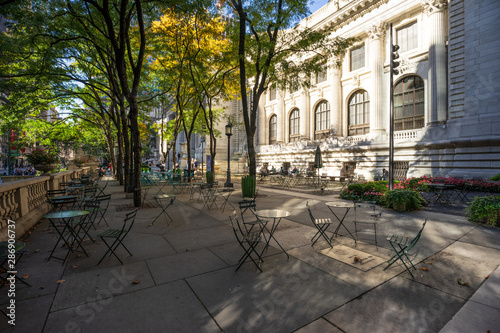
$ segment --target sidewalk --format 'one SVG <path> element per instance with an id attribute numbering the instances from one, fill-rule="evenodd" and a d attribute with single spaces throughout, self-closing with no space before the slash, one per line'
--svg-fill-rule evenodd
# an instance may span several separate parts
<path id="1" fill-rule="evenodd" d="M 402 213 L 384 209 L 378 229 L 378 248 L 374 245 L 373 231 L 368 227 L 360 232 L 357 247 L 351 237 L 336 237 L 333 242 L 335 248 L 369 255 L 378 260 L 387 260 L 392 254 L 385 236 L 394 232 L 412 235 L 419 230 L 425 217 L 429 219 L 421 240 L 417 246 L 415 280 L 400 266 L 396 265 L 383 272 L 384 263 L 366 269 L 363 263 L 347 262 L 334 259 L 318 252 L 328 247 L 325 241 L 310 247 L 310 241 L 316 230 L 311 224 L 305 205 L 308 200 L 317 218 L 332 216 L 324 202 L 341 200 L 334 195 L 319 196 L 290 190 L 260 188 L 257 200 L 258 209 L 278 208 L 290 211 L 292 216 L 282 221 L 275 235 L 290 256 L 290 260 L 273 246 L 265 254 L 261 274 L 250 261 L 235 272 L 242 250 L 237 243 L 229 223 L 230 206 L 222 213 L 220 209 L 202 210 L 202 202 L 190 201 L 187 193 L 179 195 L 168 211 L 174 220 L 169 226 L 161 217 L 150 227 L 150 223 L 161 211 L 157 208 L 144 208 L 139 211 L 135 225 L 125 241 L 133 256 L 127 256 L 123 249 L 117 250 L 125 265 L 113 257 L 106 258 L 100 265 L 95 266 L 106 250 L 104 244 L 84 243 L 90 257 L 70 255 L 70 259 L 63 265 L 57 260 L 45 260 L 55 242 L 56 234 L 51 232 L 46 221 L 36 226 L 27 240 L 26 253 L 16 268 L 33 287 L 16 284 L 16 327 L 9 327 L 6 318 L 0 314 L 0 332 L 319 332 L 478 332 L 495 331 L 500 325 L 499 293 L 500 289 L 500 230 L 472 224 L 462 217 L 426 211 Z M 132 208 L 131 199 L 126 199 L 121 187 L 109 184 L 105 192 L 113 196 L 106 217 L 112 228 L 120 225 L 126 212 Z M 6 307 L 8 301 L 6 287 L 0 289 L 2 309 Z M 229 201 L 236 207 L 241 194 L 238 186 Z M 103 223 L 90 234 L 94 236 L 108 228 Z M 469 285 L 457 284 L 458 277 Z M 354 230 L 353 223 L 347 222 L 347 228 Z M 353 220 L 349 214 L 345 221 Z"/>

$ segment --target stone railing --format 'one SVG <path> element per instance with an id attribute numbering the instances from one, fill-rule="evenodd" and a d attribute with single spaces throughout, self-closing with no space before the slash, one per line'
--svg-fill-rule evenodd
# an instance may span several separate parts
<path id="1" fill-rule="evenodd" d="M 0 241 L 7 240 L 7 228 L 8 220 L 15 221 L 15 232 L 16 238 L 19 238 L 44 216 L 48 213 L 51 207 L 46 201 L 46 196 L 47 190 L 55 189 L 59 189 L 59 183 L 68 181 L 75 178 L 79 178 L 83 174 L 88 173 L 89 167 L 85 168 L 59 173 L 48 176 L 41 176 L 0 184 Z"/>

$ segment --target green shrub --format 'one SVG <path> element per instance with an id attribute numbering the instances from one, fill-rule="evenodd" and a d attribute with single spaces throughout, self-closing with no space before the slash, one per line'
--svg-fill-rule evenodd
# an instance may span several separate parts
<path id="1" fill-rule="evenodd" d="M 498 174 L 497 174 L 490 178 L 491 181 L 500 181 L 500 173 Z"/>
<path id="2" fill-rule="evenodd" d="M 340 197 L 343 199 L 355 201 L 375 201 L 378 203 L 381 199 L 383 195 L 387 190 L 388 182 L 386 181 L 373 181 L 375 182 L 370 182 L 353 184 L 349 185 L 348 188 L 344 190 L 340 193 Z"/>
<path id="3" fill-rule="evenodd" d="M 467 207 L 466 215 L 470 221 L 495 225 L 499 225 L 500 209 L 500 195 L 496 196 L 476 197 L 468 208 Z"/>
<path id="4" fill-rule="evenodd" d="M 425 206 L 425 201 L 418 192 L 414 191 L 410 189 L 394 189 L 394 190 L 386 192 L 381 202 L 385 207 L 392 208 L 398 211 L 409 211 L 421 209 L 424 204 Z"/>

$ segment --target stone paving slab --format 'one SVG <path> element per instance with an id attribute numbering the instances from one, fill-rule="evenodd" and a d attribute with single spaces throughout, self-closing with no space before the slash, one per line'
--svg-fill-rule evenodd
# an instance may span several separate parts
<path id="1" fill-rule="evenodd" d="M 465 300 L 405 278 L 396 277 L 361 297 L 357 298 L 323 317 L 346 332 L 372 332 L 377 333 L 396 332 L 400 333 L 411 332 L 436 332 L 447 323 L 463 304 Z"/>
<path id="2" fill-rule="evenodd" d="M 318 318 L 332 309 L 341 305 L 360 294 L 360 289 L 293 258 L 288 261 L 281 254 L 266 258 L 264 273 L 257 273 L 253 263 L 245 263 L 239 271 L 235 272 L 233 267 L 187 279 L 188 283 L 225 332 L 290 332 L 299 328 L 310 322 L 312 318 Z"/>
<path id="3" fill-rule="evenodd" d="M 7 321 L 8 320 L 4 315 L 0 313 L 0 331 L 5 333 L 18 332 L 42 332 L 45 323 L 53 300 L 53 294 L 22 300 L 16 302 L 16 309 L 15 326 L 11 326 Z M 5 307 L 2 303 L 2 308 L 5 309 Z M 1 289 L 0 292 L 4 292 Z"/>
<path id="4" fill-rule="evenodd" d="M 203 228 L 181 232 L 178 232 L 174 234 L 166 234 L 164 236 L 172 247 L 178 252 L 184 252 L 187 250 L 194 250 L 236 241 L 233 231 L 227 225 L 220 225 L 222 226 L 207 228 Z"/>
<path id="5" fill-rule="evenodd" d="M 68 271 L 63 277 L 64 283 L 61 283 L 54 299 L 51 311 L 55 311 L 88 303 L 101 299 L 113 298 L 115 296 L 142 289 L 154 286 L 155 284 L 151 275 L 145 262 L 140 262 L 107 268 L 102 268 L 94 271 L 78 272 L 78 268 Z M 134 281 L 139 283 L 135 284 Z"/>
<path id="6" fill-rule="evenodd" d="M 228 267 L 227 264 L 207 249 L 198 249 L 164 257 L 148 260 L 146 261 L 149 269 L 156 284 L 162 284 L 189 277 Z"/>
<path id="7" fill-rule="evenodd" d="M 184 281 L 177 281 L 171 283 L 104 299 L 97 300 L 78 306 L 59 311 L 51 312 L 48 317 L 44 332 L 64 332 L 69 330 L 75 332 L 180 332 L 221 332 L 216 324 Z"/>
<path id="8" fill-rule="evenodd" d="M 323 318 L 321 318 L 317 320 L 294 332 L 297 333 L 316 333 L 321 332 L 338 333 L 342 333 L 342 331 L 337 328 Z"/>

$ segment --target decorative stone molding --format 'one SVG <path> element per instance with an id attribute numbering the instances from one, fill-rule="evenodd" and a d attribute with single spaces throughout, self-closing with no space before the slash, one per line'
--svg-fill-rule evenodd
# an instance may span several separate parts
<path id="1" fill-rule="evenodd" d="M 416 72 L 416 63 L 412 61 L 407 58 L 403 58 L 400 60 L 400 64 L 399 69 L 400 74 L 404 74 Z"/>
<path id="2" fill-rule="evenodd" d="M 447 6 L 447 0 L 421 0 L 421 4 L 424 8 L 424 13 L 425 13 L 429 16 L 434 13 L 446 10 Z"/>
<path id="3" fill-rule="evenodd" d="M 357 74 L 354 74 L 353 78 L 352 78 L 353 80 L 352 85 L 355 89 L 356 88 L 360 86 L 360 78 L 359 74 L 355 73 Z"/>
<path id="4" fill-rule="evenodd" d="M 373 39 L 381 39 L 383 40 L 385 33 L 387 29 L 387 23 L 381 21 L 376 24 L 373 25 L 366 30 L 366 32 L 372 40 Z"/>

